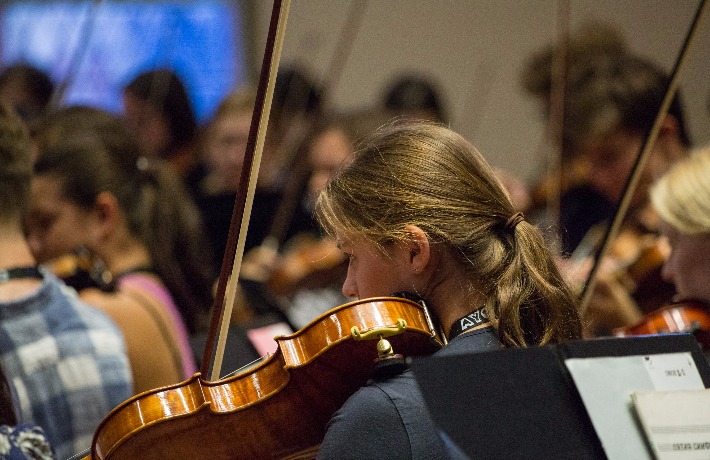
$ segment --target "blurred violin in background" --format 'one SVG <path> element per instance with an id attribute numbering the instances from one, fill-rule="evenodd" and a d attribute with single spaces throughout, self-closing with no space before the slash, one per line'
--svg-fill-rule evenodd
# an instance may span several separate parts
<path id="1" fill-rule="evenodd" d="M 641 233 L 633 231 L 625 231 L 620 234 L 612 247 L 611 256 L 616 258 L 619 266 L 613 275 L 624 285 L 642 313 L 647 314 L 672 302 L 675 291 L 673 284 L 662 279 L 661 272 L 662 266 L 670 252 L 667 241 L 652 233 Z"/>
<path id="2" fill-rule="evenodd" d="M 613 334 L 617 336 L 627 336 L 653 334 L 685 332 L 693 333 L 701 346 L 705 351 L 710 350 L 710 304 L 704 301 L 696 299 L 686 299 L 677 301 L 643 316 L 640 322 L 632 326 L 614 329 Z"/>
<path id="3" fill-rule="evenodd" d="M 105 291 L 109 291 L 113 290 L 113 278 L 110 272 L 106 268 L 103 262 L 84 248 L 79 248 L 72 252 L 45 262 L 42 265 L 62 280 L 69 286 L 78 291 L 88 288 L 95 288 Z"/>
<path id="4" fill-rule="evenodd" d="M 347 269 L 347 259 L 344 253 L 338 249 L 335 241 L 328 237 L 322 238 L 305 233 L 295 236 L 282 253 L 270 251 L 262 246 L 255 248 L 246 255 L 242 267 L 241 278 L 244 278 L 265 283 L 270 292 L 276 295 L 288 297 L 301 288 L 315 288 L 342 281 Z"/>
<path id="5" fill-rule="evenodd" d="M 675 291 L 673 284 L 662 279 L 661 272 L 662 266 L 670 251 L 666 240 L 651 232 L 633 227 L 627 227 L 616 237 L 603 261 L 599 270 L 596 288 L 584 313 L 585 336 L 592 337 L 607 335 L 617 328 L 630 326 L 639 322 L 644 314 L 648 314 L 672 302 Z M 572 285 L 579 287 L 588 274 L 592 263 L 591 255 L 596 248 L 601 228 L 593 228 L 570 258 L 561 262 L 563 269 Z"/>

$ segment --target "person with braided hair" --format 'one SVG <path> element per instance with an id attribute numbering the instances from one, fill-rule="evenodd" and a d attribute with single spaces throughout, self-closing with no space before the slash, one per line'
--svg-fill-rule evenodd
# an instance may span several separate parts
<path id="1" fill-rule="evenodd" d="M 341 290 L 348 297 L 365 298 L 408 292 L 424 299 L 449 340 L 439 355 L 493 350 L 503 347 L 526 347 L 557 343 L 581 337 L 581 323 L 572 294 L 562 277 L 540 231 L 515 210 L 504 187 L 480 153 L 461 136 L 441 125 L 428 122 L 396 122 L 386 125 L 361 142 L 353 162 L 329 182 L 319 196 L 316 207 L 318 220 L 349 258 L 348 273 Z M 355 393 L 331 419 L 318 458 L 446 458 L 447 449 L 439 438 L 412 373 L 407 371 L 393 377 L 373 380 Z"/>

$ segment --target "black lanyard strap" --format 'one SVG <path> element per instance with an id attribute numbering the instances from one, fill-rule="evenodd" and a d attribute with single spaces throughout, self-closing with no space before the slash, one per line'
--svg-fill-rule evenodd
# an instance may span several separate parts
<path id="1" fill-rule="evenodd" d="M 41 279 L 43 278 L 42 274 L 39 269 L 35 266 L 29 266 L 25 267 L 18 267 L 6 269 L 0 269 L 0 283 L 4 283 L 14 279 L 30 278 L 35 279 Z"/>
<path id="2" fill-rule="evenodd" d="M 463 317 L 453 323 L 450 329 L 448 340 L 451 340 L 455 337 L 475 327 L 487 324 L 490 322 L 484 307 L 480 307 Z"/>

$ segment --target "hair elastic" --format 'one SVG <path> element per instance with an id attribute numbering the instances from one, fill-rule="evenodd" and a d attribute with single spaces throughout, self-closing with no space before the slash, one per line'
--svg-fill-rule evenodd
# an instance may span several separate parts
<path id="1" fill-rule="evenodd" d="M 522 212 L 518 212 L 514 214 L 506 221 L 504 228 L 507 231 L 513 231 L 518 224 L 524 220 L 524 216 Z"/>
<path id="2" fill-rule="evenodd" d="M 147 171 L 150 165 L 150 163 L 148 159 L 144 156 L 139 156 L 136 161 L 136 166 L 139 171 L 143 172 Z"/>

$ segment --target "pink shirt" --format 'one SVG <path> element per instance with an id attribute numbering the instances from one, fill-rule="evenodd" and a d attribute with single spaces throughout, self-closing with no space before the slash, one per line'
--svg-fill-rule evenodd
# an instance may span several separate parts
<path id="1" fill-rule="evenodd" d="M 158 300 L 168 313 L 171 319 L 173 329 L 177 334 L 178 345 L 183 369 L 183 378 L 187 379 L 193 375 L 197 369 L 193 353 L 189 341 L 187 329 L 174 301 L 170 293 L 164 285 L 150 276 L 139 273 L 131 273 L 120 277 L 118 281 L 118 287 L 129 287 L 146 291 L 154 298 Z"/>

